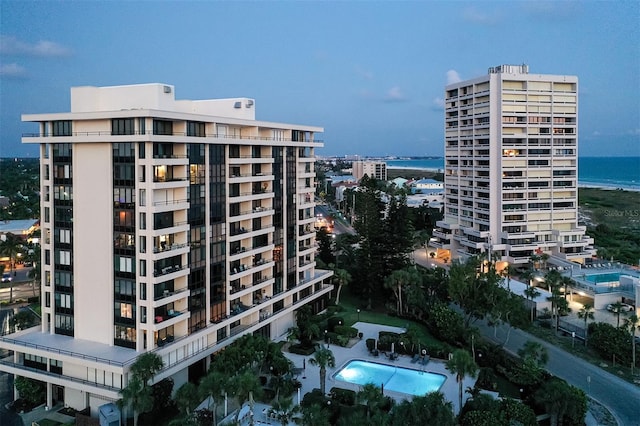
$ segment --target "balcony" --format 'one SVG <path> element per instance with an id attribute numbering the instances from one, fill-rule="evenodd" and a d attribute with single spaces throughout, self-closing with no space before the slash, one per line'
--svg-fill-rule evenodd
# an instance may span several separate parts
<path id="1" fill-rule="evenodd" d="M 154 300 L 152 304 L 152 308 L 157 308 L 164 305 L 175 302 L 179 300 L 187 297 L 190 295 L 190 291 L 187 286 L 177 290 L 164 290 L 162 294 L 158 296 L 154 297 Z"/>

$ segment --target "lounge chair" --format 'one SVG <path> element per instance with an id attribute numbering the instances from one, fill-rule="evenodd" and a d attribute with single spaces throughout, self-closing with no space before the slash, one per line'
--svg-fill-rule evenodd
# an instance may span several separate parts
<path id="1" fill-rule="evenodd" d="M 429 355 L 425 355 L 422 360 L 422 362 L 421 360 L 422 365 L 427 365 L 430 359 L 430 356 Z"/>
<path id="2" fill-rule="evenodd" d="M 414 354 L 413 359 L 412 357 L 411 363 L 417 363 L 419 360 L 420 359 L 420 355 L 418 354 Z"/>

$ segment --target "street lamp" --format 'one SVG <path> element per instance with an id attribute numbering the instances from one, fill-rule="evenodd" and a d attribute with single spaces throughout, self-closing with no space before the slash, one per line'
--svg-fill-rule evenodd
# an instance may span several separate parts
<path id="1" fill-rule="evenodd" d="M 357 313 L 358 323 L 360 320 L 360 309 L 357 309 Z"/>

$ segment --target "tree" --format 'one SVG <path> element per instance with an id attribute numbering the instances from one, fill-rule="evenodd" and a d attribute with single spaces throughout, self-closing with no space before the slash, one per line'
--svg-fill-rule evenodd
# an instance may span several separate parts
<path id="1" fill-rule="evenodd" d="M 134 426 L 137 426 L 138 422 L 139 414 L 151 410 L 153 407 L 153 399 L 151 389 L 143 384 L 142 380 L 138 376 L 133 376 L 129 381 L 126 387 L 120 390 L 121 399 L 116 402 L 120 408 L 129 407 L 133 410 Z"/>
<path id="2" fill-rule="evenodd" d="M 511 291 L 510 290 L 510 279 L 516 272 L 516 271 L 515 267 L 509 264 L 501 271 L 502 277 L 506 278 L 507 290 Z"/>
<path id="3" fill-rule="evenodd" d="M 262 387 L 258 378 L 251 370 L 247 369 L 237 373 L 229 378 L 227 385 L 230 394 L 234 397 L 241 408 L 248 399 L 251 403 L 253 405 L 253 396 L 258 396 L 262 389 Z M 237 411 L 235 420 L 236 424 L 239 422 L 239 418 L 240 410 Z M 253 406 L 251 407 L 251 411 L 253 411 Z"/>
<path id="4" fill-rule="evenodd" d="M 542 293 L 539 292 L 535 286 L 533 286 L 529 285 L 524 291 L 524 293 L 527 298 L 527 299 L 531 301 L 530 312 L 530 321 L 533 322 L 534 320 L 534 310 L 536 305 L 532 302 Z"/>
<path id="5" fill-rule="evenodd" d="M 620 325 L 620 316 L 622 312 L 623 305 L 621 301 L 617 301 L 611 305 L 614 315 L 616 315 L 617 319 L 617 326 L 619 329 Z"/>
<path id="6" fill-rule="evenodd" d="M 139 414 L 149 411 L 153 408 L 154 401 L 152 391 L 149 384 L 155 374 L 163 368 L 163 364 L 162 360 L 157 354 L 150 352 L 146 352 L 138 357 L 134 364 L 131 367 L 129 380 L 126 386 L 119 392 L 122 397 L 117 403 L 122 407 L 130 406 L 134 412 L 134 426 L 137 426 Z"/>
<path id="7" fill-rule="evenodd" d="M 226 385 L 227 375 L 221 372 L 210 369 L 206 376 L 203 377 L 198 388 L 201 397 L 206 398 L 211 398 L 210 408 L 213 414 L 213 426 L 216 426 L 217 422 L 217 410 L 219 402 L 224 398 L 224 393 Z"/>
<path id="8" fill-rule="evenodd" d="M 588 334 L 588 325 L 587 323 L 589 319 L 593 320 L 594 318 L 594 309 L 589 303 L 583 305 L 583 307 L 579 310 L 578 315 L 579 318 L 584 320 L 585 328 L 585 346 L 587 346 Z"/>
<path id="9" fill-rule="evenodd" d="M 320 405 L 316 403 L 305 407 L 304 405 L 302 408 L 302 418 L 300 421 L 302 425 L 307 426 L 330 426 L 329 417 L 324 410 Z"/>
<path id="10" fill-rule="evenodd" d="M 36 318 L 33 312 L 27 309 L 22 309 L 10 318 L 9 323 L 11 327 L 15 329 L 22 330 L 32 327 L 36 324 Z"/>
<path id="11" fill-rule="evenodd" d="M 634 370 L 636 363 L 636 341 L 635 343 L 636 336 L 636 332 L 640 327 L 640 318 L 635 314 L 625 319 L 625 323 L 626 328 L 628 328 L 631 335 L 632 353 L 631 373 L 634 374 Z"/>
<path id="12" fill-rule="evenodd" d="M 326 229 L 322 228 L 316 232 L 316 239 L 318 243 L 318 256 L 321 261 L 326 265 L 334 263 L 334 256 L 331 248 L 332 244 L 331 239 Z"/>
<path id="13" fill-rule="evenodd" d="M 334 280 L 338 283 L 338 287 L 336 295 L 336 305 L 338 305 L 341 291 L 343 286 L 347 286 L 351 281 L 352 278 L 350 273 L 347 270 L 335 267 L 334 272 Z"/>
<path id="14" fill-rule="evenodd" d="M 34 406 L 40 403 L 45 399 L 46 393 L 46 387 L 45 383 L 32 379 L 20 376 L 17 376 L 14 382 L 14 385 L 22 399 Z"/>
<path id="15" fill-rule="evenodd" d="M 465 314 L 465 326 L 468 328 L 472 321 L 485 317 L 495 306 L 499 284 L 500 277 L 496 272 L 494 263 L 476 257 L 468 259 L 465 263 L 454 262 L 449 271 L 449 283 L 448 288 L 451 299 L 462 308 Z"/>
<path id="16" fill-rule="evenodd" d="M 518 354 L 522 359 L 522 363 L 517 372 L 517 382 L 521 384 L 532 385 L 539 383 L 542 378 L 545 366 L 548 360 L 548 350 L 541 344 L 534 341 L 527 341 L 523 347 L 518 350 Z"/>
<path id="17" fill-rule="evenodd" d="M 18 237 L 11 233 L 7 233 L 4 240 L 0 240 L 0 254 L 8 257 L 10 266 L 10 272 L 12 276 L 16 275 L 14 270 L 16 261 L 17 254 L 22 252 L 22 240 Z M 10 290 L 10 294 L 9 303 L 11 304 L 13 301 L 13 280 L 9 282 Z"/>
<path id="18" fill-rule="evenodd" d="M 475 378 L 479 367 L 477 365 L 469 353 L 466 350 L 460 349 L 455 350 L 450 358 L 446 363 L 446 368 L 452 373 L 456 375 L 456 380 L 459 386 L 459 409 L 462 410 L 463 388 L 463 381 L 466 375 Z"/>
<path id="19" fill-rule="evenodd" d="M 565 381 L 555 378 L 544 383 L 534 394 L 534 401 L 538 404 L 543 406 L 546 411 L 550 416 L 550 422 L 551 426 L 556 426 L 559 424 L 584 424 L 584 417 L 586 413 L 586 395 L 581 390 L 569 385 Z"/>
<path id="20" fill-rule="evenodd" d="M 270 414 L 274 415 L 276 419 L 280 422 L 282 426 L 286 426 L 292 421 L 298 420 L 297 414 L 301 411 L 300 406 L 294 405 L 292 397 L 284 398 L 280 397 L 272 403 L 272 408 L 269 409 Z"/>
<path id="21" fill-rule="evenodd" d="M 197 386 L 190 382 L 187 382 L 180 387 L 176 392 L 174 399 L 181 412 L 185 411 L 184 412 L 185 418 L 191 417 L 192 412 L 199 403 L 199 399 L 198 390 Z"/>
<path id="22" fill-rule="evenodd" d="M 392 290 L 396 300 L 396 310 L 398 317 L 404 313 L 402 291 L 404 286 L 414 286 L 420 284 L 420 277 L 415 268 L 406 268 L 401 270 L 397 270 L 391 273 L 384 281 L 384 287 Z"/>
<path id="23" fill-rule="evenodd" d="M 140 355 L 132 366 L 131 369 L 131 374 L 140 379 L 144 387 L 149 386 L 149 382 L 164 366 L 162 359 L 155 353 L 151 352 L 147 352 Z"/>
<path id="24" fill-rule="evenodd" d="M 331 350 L 318 345 L 318 346 L 313 356 L 309 361 L 311 365 L 318 366 L 320 367 L 320 388 L 322 395 L 326 394 L 325 390 L 326 380 L 326 367 L 335 368 L 335 358 Z"/>
<path id="25" fill-rule="evenodd" d="M 30 251 L 27 257 L 33 264 L 32 269 L 28 273 L 28 278 L 32 279 L 32 288 L 34 297 L 36 297 L 36 287 L 40 288 L 41 272 L 41 249 L 39 245 L 35 245 L 34 249 Z"/>
<path id="26" fill-rule="evenodd" d="M 357 394 L 356 398 L 360 403 L 364 403 L 367 409 L 367 419 L 369 422 L 373 414 L 378 411 L 384 400 L 384 396 L 381 388 L 376 385 L 372 383 L 368 383 L 363 385 L 361 390 Z"/>

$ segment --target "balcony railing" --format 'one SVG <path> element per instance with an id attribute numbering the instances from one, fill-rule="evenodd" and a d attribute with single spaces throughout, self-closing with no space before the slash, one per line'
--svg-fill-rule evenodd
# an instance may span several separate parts
<path id="1" fill-rule="evenodd" d="M 203 138 L 202 134 L 198 136 L 189 134 L 186 132 L 166 132 L 159 134 L 149 131 L 142 132 L 136 131 L 126 135 L 114 135 L 111 130 L 105 130 L 101 131 L 73 132 L 69 135 L 61 136 L 55 136 L 59 138 L 77 136 L 120 136 L 143 135 L 166 136 L 193 137 Z M 320 139 L 317 139 L 305 141 L 294 140 L 289 138 L 258 136 L 245 136 L 229 134 L 208 134 L 203 137 L 218 139 L 234 139 L 247 140 L 268 141 L 291 142 L 319 143 L 324 142 Z M 21 137 L 54 137 L 52 134 L 40 133 L 23 133 Z M 176 157 L 167 156 L 163 157 L 154 156 L 154 158 L 186 158 L 186 156 Z M 250 154 L 247 158 L 253 158 Z M 235 158 L 239 157 L 231 157 Z M 271 157 L 263 157 L 267 158 Z"/>

